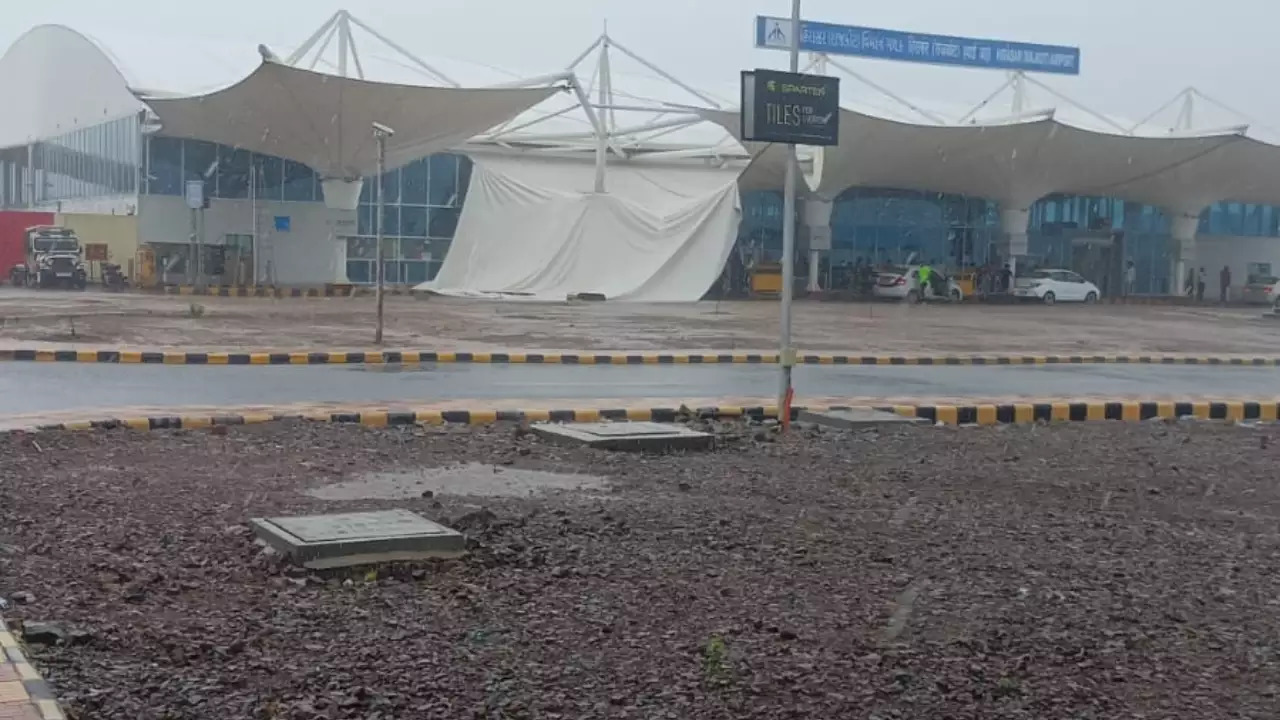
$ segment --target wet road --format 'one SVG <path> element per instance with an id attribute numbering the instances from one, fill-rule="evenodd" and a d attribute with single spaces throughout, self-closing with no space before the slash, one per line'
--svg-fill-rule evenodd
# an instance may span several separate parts
<path id="1" fill-rule="evenodd" d="M 772 396 L 777 376 L 775 367 L 746 365 L 584 366 L 425 365 L 400 368 L 388 366 L 245 366 L 225 367 L 4 363 L 0 365 L 0 414 L 32 413 L 84 408 L 271 405 L 300 403 L 419 404 L 459 399 L 727 398 Z M 1080 366 L 973 367 L 803 366 L 795 370 L 798 403 L 809 397 L 882 398 L 969 398 L 982 400 L 1012 397 L 1181 397 L 1280 398 L 1280 368 L 1090 365 Z"/>

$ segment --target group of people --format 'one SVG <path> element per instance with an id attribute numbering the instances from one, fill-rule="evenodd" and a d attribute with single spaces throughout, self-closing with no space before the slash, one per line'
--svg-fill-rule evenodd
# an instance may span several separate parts
<path id="1" fill-rule="evenodd" d="M 1008 263 L 1000 264 L 996 261 L 976 268 L 974 282 L 976 292 L 982 295 L 987 295 L 1007 293 L 1012 289 L 1013 271 Z"/>
<path id="2" fill-rule="evenodd" d="M 1207 276 L 1205 267 L 1201 267 L 1197 270 L 1189 267 L 1184 285 L 1184 294 L 1195 298 L 1197 302 L 1203 302 L 1207 286 Z M 1228 266 L 1224 266 L 1219 273 L 1219 287 L 1220 291 L 1219 300 L 1223 303 L 1227 303 L 1232 279 L 1232 275 Z"/>

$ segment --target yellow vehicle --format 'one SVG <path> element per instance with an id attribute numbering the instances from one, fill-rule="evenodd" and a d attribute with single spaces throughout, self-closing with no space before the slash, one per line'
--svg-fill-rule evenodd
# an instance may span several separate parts
<path id="1" fill-rule="evenodd" d="M 772 262 L 758 263 L 750 269 L 750 290 L 752 295 L 780 295 L 782 290 L 782 266 L 778 263 Z"/>

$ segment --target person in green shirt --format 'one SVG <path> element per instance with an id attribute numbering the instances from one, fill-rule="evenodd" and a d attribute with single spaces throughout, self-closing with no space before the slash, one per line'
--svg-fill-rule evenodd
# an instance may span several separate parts
<path id="1" fill-rule="evenodd" d="M 930 265 L 925 264 L 920 266 L 918 270 L 919 290 L 922 298 L 930 287 L 931 278 L 933 271 Z"/>

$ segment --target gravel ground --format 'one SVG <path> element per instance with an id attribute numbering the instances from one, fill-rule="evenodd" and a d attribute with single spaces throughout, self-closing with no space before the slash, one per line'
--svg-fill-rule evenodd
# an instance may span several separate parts
<path id="1" fill-rule="evenodd" d="M 1279 712 L 1280 494 L 1273 477 L 1280 450 L 1280 428 L 1151 423 L 973 429 L 909 429 L 841 436 L 800 431 L 782 440 L 758 428 L 731 431 L 718 453 L 680 457 L 640 457 L 552 447 L 513 428 L 378 430 L 310 424 L 151 434 L 100 433 L 10 436 L 0 441 L 0 592 L 14 600 L 10 618 L 58 623 L 67 642 L 31 648 L 73 717 L 110 719 L 529 718 L 1064 718 L 1275 718 Z M 321 576 L 290 569 L 254 543 L 243 523 L 253 515 L 405 507 L 467 528 L 476 546 L 469 559 Z M 607 478 L 606 487 L 518 497 L 417 496 L 407 500 L 321 500 L 306 492 L 375 470 L 406 472 L 452 462 L 484 462 L 496 475 L 521 469 L 584 473 Z"/>

